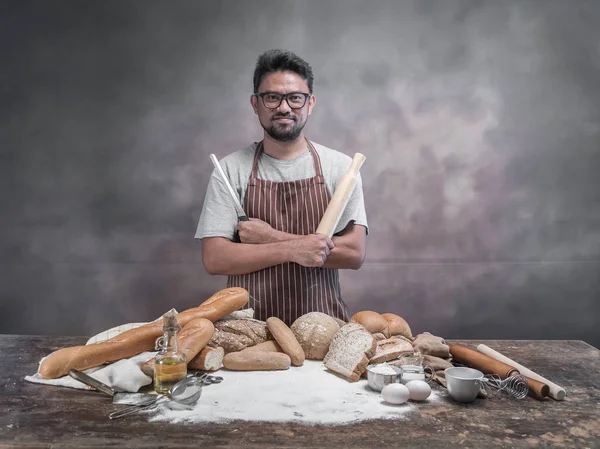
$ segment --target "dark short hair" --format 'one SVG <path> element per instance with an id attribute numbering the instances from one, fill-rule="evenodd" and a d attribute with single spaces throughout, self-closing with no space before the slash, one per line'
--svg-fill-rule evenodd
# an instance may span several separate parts
<path id="1" fill-rule="evenodd" d="M 290 71 L 295 73 L 302 77 L 308 84 L 309 91 L 312 95 L 313 87 L 313 81 L 314 79 L 312 69 L 308 63 L 290 51 L 277 49 L 267 51 L 260 55 L 257 61 L 253 77 L 254 93 L 258 93 L 258 89 L 262 81 L 267 74 L 279 71 Z"/>

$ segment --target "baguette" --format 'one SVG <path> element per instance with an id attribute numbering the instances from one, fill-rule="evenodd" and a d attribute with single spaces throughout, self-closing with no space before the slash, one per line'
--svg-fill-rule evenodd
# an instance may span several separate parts
<path id="1" fill-rule="evenodd" d="M 238 371 L 254 371 L 277 370 L 284 370 L 289 368 L 291 364 L 291 359 L 286 353 L 267 352 L 251 351 L 247 352 L 241 351 L 226 354 L 223 359 L 223 364 L 226 369 Z"/>
<path id="2" fill-rule="evenodd" d="M 214 331 L 214 326 L 212 322 L 204 318 L 199 318 L 191 321 L 182 328 L 177 337 L 178 347 L 178 351 L 184 356 L 186 361 L 191 361 L 206 345 L 213 335 Z M 145 362 L 141 367 L 142 371 L 148 376 L 153 377 L 154 375 L 155 357 Z"/>
<path id="3" fill-rule="evenodd" d="M 72 369 L 83 370 L 122 359 L 131 357 L 142 352 L 155 350 L 155 340 L 163 334 L 162 322 L 158 320 L 122 333 L 104 342 L 83 346 L 77 346 L 65 348 L 55 351 L 41 361 L 39 372 L 42 377 L 50 379 L 57 378 L 64 376 Z M 213 295 L 196 308 L 189 309 L 178 314 L 179 325 L 184 326 L 194 319 L 204 318 L 213 322 L 246 305 L 248 301 L 248 291 L 242 288 L 235 287 L 221 290 Z"/>
<path id="4" fill-rule="evenodd" d="M 268 328 L 275 339 L 282 349 L 291 359 L 291 363 L 296 366 L 300 366 L 304 363 L 305 357 L 304 350 L 289 327 L 280 319 L 276 317 L 269 317 L 266 321 Z"/>
<path id="5" fill-rule="evenodd" d="M 274 340 L 267 340 L 267 341 L 245 348 L 240 352 L 284 352 L 280 345 Z"/>
<path id="6" fill-rule="evenodd" d="M 222 366 L 223 358 L 225 353 L 223 348 L 219 347 L 206 347 L 188 363 L 188 369 L 196 369 L 204 371 L 213 371 L 217 370 Z"/>

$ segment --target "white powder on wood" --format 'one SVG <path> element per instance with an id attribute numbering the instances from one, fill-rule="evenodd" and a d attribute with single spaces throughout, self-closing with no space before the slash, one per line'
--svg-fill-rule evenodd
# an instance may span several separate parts
<path id="1" fill-rule="evenodd" d="M 175 423 L 202 423 L 215 422 L 222 423 L 236 420 L 270 422 L 295 422 L 305 424 L 321 424 L 338 425 L 361 421 L 379 419 L 398 419 L 410 411 L 422 407 L 426 407 L 437 399 L 435 389 L 427 401 L 418 403 L 407 403 L 400 405 L 391 405 L 382 400 L 380 393 L 370 390 L 365 379 L 354 382 L 350 382 L 326 370 L 321 361 L 306 360 L 302 367 L 292 367 L 284 371 L 240 372 L 219 370 L 217 374 L 225 379 L 221 383 L 204 386 L 198 403 L 192 409 L 182 409 L 163 403 L 151 414 L 150 421 L 165 421 Z"/>

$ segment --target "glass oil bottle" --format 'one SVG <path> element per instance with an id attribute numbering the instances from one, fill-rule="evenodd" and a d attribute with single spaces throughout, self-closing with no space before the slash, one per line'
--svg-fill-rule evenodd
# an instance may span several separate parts
<path id="1" fill-rule="evenodd" d="M 181 327 L 178 322 L 177 313 L 174 309 L 172 309 L 163 315 L 163 337 L 158 339 L 157 346 L 160 346 L 160 350 L 155 358 L 154 377 L 154 390 L 160 394 L 168 394 L 171 387 L 179 381 L 186 378 L 187 374 L 187 362 L 184 355 L 178 349 L 177 335 Z M 162 338 L 162 343 L 159 342 Z"/>

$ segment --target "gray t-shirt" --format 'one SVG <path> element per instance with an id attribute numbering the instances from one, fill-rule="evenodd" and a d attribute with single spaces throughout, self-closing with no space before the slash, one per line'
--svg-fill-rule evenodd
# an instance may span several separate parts
<path id="1" fill-rule="evenodd" d="M 195 237 L 201 239 L 207 237 L 223 237 L 233 240 L 238 219 L 232 200 L 225 185 L 216 171 L 212 171 Z M 307 150 L 292 160 L 281 160 L 272 157 L 263 152 L 258 162 L 258 178 L 278 182 L 292 181 L 314 177 L 316 175 L 311 151 Z M 256 147 L 255 143 L 223 158 L 220 163 L 242 205 L 251 170 Z M 323 174 L 328 191 L 332 196 L 341 177 L 350 167 L 352 160 L 349 156 L 311 141 L 320 158 Z M 336 229 L 335 233 L 341 232 L 351 221 L 368 229 L 360 173 L 355 187 Z"/>

